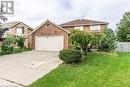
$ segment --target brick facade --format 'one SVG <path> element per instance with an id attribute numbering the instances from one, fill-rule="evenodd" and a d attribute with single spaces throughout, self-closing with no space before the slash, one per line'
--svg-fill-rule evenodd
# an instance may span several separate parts
<path id="1" fill-rule="evenodd" d="M 90 30 L 90 25 L 85 25 L 87 26 L 83 26 L 83 31 L 90 32 L 95 32 L 97 31 L 94 31 Z M 97 32 L 102 32 L 103 32 L 106 26 L 107 25 L 100 25 L 100 31 Z M 68 27 L 62 27 L 68 31 L 70 31 L 74 29 L 74 27 L 70 27 L 72 26 Z"/>
<path id="2" fill-rule="evenodd" d="M 48 21 L 44 24 L 31 34 L 32 39 L 31 43 L 32 41 L 31 45 L 32 43 L 32 48 L 35 49 L 35 36 L 39 36 L 39 37 L 43 36 L 47 35 L 46 36 L 48 35 L 51 36 L 49 35 L 54 36 L 64 36 L 64 48 L 68 48 L 68 33 L 56 25 L 51 22 Z"/>

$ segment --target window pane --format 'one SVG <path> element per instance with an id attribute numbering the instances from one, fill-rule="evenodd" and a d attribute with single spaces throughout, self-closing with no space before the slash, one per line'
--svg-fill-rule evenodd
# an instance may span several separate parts
<path id="1" fill-rule="evenodd" d="M 17 35 L 22 34 L 23 30 L 22 32 L 23 29 L 21 28 L 17 28 L 16 30 L 16 34 L 19 34 Z"/>
<path id="2" fill-rule="evenodd" d="M 97 31 L 98 30 L 99 32 L 100 28 L 100 25 L 92 25 L 94 26 L 90 26 L 90 30 L 94 30 Z"/>
<path id="3" fill-rule="evenodd" d="M 73 29 L 78 30 L 84 31 L 83 30 L 83 26 L 79 26 L 81 27 L 76 27 Z"/>

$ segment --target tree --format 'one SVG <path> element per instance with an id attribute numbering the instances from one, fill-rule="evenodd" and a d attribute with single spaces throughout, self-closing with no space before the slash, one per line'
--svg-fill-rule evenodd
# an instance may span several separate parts
<path id="1" fill-rule="evenodd" d="M 24 48 L 24 46 L 25 38 L 22 36 L 17 36 L 17 41 L 16 39 L 18 47 L 20 47 L 20 49 Z"/>
<path id="2" fill-rule="evenodd" d="M 78 47 L 82 50 L 83 54 L 86 54 L 89 48 L 91 40 L 92 40 L 92 38 L 91 34 L 88 33 L 83 31 L 78 30 L 75 30 L 71 31 L 70 35 L 70 39 L 71 43 L 77 47 Z"/>
<path id="3" fill-rule="evenodd" d="M 117 25 L 117 37 L 118 41 L 123 42 L 128 42 L 130 40 L 129 33 L 130 35 L 130 30 L 128 28 L 130 27 L 130 23 L 129 19 L 130 15 L 130 11 L 128 12 L 126 12 L 123 16 L 123 17 Z"/>
<path id="4" fill-rule="evenodd" d="M 117 45 L 116 40 L 117 40 L 115 34 L 110 28 L 106 28 L 104 32 L 101 37 L 100 41 L 99 42 L 99 46 L 102 51 L 108 51 L 106 52 L 111 51 L 112 51 L 116 49 L 116 43 Z"/>
<path id="5" fill-rule="evenodd" d="M 92 33 L 91 48 L 94 49 L 99 49 L 99 41 L 102 35 L 101 33 Z"/>
<path id="6" fill-rule="evenodd" d="M 4 7 L 1 5 L 0 9 L 1 9 L 0 15 L 0 19 L 5 22 L 6 20 L 7 22 L 7 17 L 3 15 L 2 9 L 3 11 Z M 1 40 L 3 35 L 4 35 L 5 31 L 9 30 L 7 29 L 9 28 L 0 28 L 0 38 Z M 0 22 L 0 27 L 2 26 Z"/>

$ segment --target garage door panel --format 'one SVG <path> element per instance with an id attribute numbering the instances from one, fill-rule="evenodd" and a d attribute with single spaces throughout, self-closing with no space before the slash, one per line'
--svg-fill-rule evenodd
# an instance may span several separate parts
<path id="1" fill-rule="evenodd" d="M 35 50 L 39 50 L 48 51 L 59 51 L 63 49 L 64 45 L 64 37 L 62 36 L 45 36 L 41 37 L 35 37 Z"/>

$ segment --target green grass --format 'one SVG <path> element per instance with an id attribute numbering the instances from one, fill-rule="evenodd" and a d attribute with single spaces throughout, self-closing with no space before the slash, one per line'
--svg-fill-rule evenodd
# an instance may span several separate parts
<path id="1" fill-rule="evenodd" d="M 118 53 L 118 56 L 110 56 L 101 54 L 97 54 L 95 53 L 93 54 L 89 54 L 81 64 L 75 65 L 61 65 L 56 69 L 51 72 L 44 77 L 38 80 L 28 87 L 130 87 L 130 53 Z"/>

